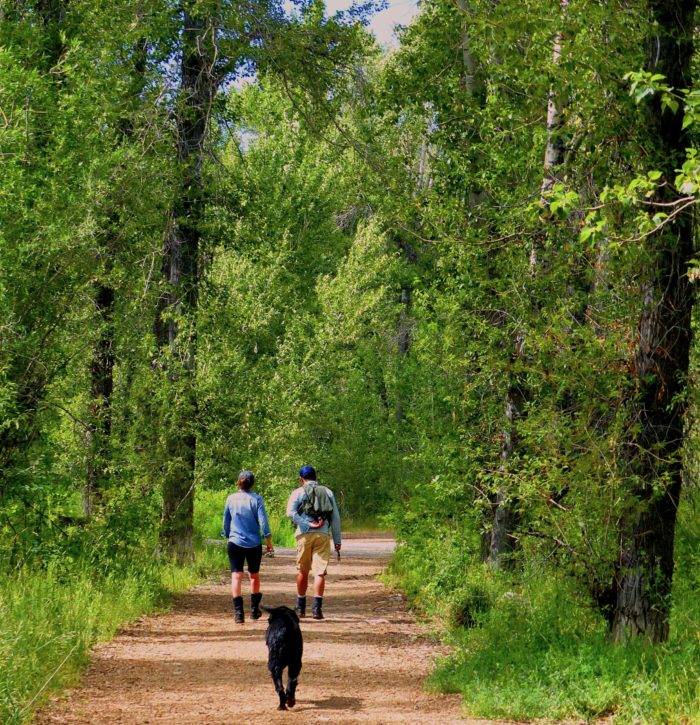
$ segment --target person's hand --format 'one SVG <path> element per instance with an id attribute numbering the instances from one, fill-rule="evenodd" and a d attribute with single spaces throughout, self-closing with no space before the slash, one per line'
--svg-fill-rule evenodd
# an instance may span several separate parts
<path id="1" fill-rule="evenodd" d="M 336 543 L 335 546 L 335 551 L 339 553 L 341 549 L 341 543 Z"/>
<path id="2" fill-rule="evenodd" d="M 266 545 L 266 551 L 269 553 L 275 552 L 273 546 L 271 542 L 267 542 Z"/>
<path id="3" fill-rule="evenodd" d="M 316 529 L 320 528 L 324 525 L 324 520 L 322 519 L 317 519 L 315 520 L 309 524 L 309 528 Z"/>

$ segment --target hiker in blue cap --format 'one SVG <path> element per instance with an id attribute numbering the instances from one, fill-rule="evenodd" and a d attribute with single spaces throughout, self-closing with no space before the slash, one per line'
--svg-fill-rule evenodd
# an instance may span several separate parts
<path id="1" fill-rule="evenodd" d="M 324 619 L 322 608 L 326 574 L 331 552 L 330 540 L 332 536 L 338 556 L 341 548 L 340 516 L 333 492 L 317 482 L 316 472 L 313 466 L 305 465 L 299 471 L 299 487 L 294 490 L 288 500 L 287 513 L 296 527 L 295 534 L 297 542 L 297 600 L 296 611 L 300 617 L 306 617 L 306 597 L 309 573 L 314 573 L 314 597 L 311 616 L 315 619 Z"/>
<path id="2" fill-rule="evenodd" d="M 251 587 L 251 619 L 260 619 L 262 613 L 260 607 L 262 596 L 259 572 L 262 556 L 262 545 L 261 534 L 265 538 L 266 548 L 269 553 L 273 551 L 270 527 L 262 496 L 251 491 L 256 479 L 252 471 L 245 470 L 240 473 L 237 481 L 238 491 L 228 496 L 224 507 L 223 524 L 223 532 L 228 540 L 228 555 L 230 563 L 234 616 L 234 622 L 244 624 L 244 611 L 242 593 L 242 582 L 244 574 L 244 565 L 247 564 Z"/>

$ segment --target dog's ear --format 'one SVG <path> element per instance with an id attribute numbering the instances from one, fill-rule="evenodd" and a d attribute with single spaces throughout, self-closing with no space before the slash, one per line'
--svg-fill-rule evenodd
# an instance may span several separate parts
<path id="1" fill-rule="evenodd" d="M 263 605 L 262 604 L 261 608 L 268 613 L 272 613 L 273 609 L 273 608 Z"/>

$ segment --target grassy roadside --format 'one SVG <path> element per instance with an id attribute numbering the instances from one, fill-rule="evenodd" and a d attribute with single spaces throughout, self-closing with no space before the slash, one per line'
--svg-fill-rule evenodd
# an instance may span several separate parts
<path id="1" fill-rule="evenodd" d="M 475 563 L 458 531 L 424 547 L 418 535 L 399 547 L 386 576 L 387 582 L 406 592 L 413 606 L 431 618 L 453 652 L 437 664 L 427 686 L 437 691 L 462 694 L 466 715 L 493 719 L 562 721 L 593 721 L 603 717 L 622 723 L 700 723 L 700 560 L 700 528 L 690 505 L 680 515 L 670 641 L 654 647 L 639 641 L 623 647 L 608 641 L 603 621 L 573 584 L 552 568 L 538 567 L 510 576 Z"/>
<path id="2" fill-rule="evenodd" d="M 87 565 L 76 563 L 68 570 L 55 568 L 0 577 L 0 721 L 9 725 L 29 722 L 34 712 L 44 704 L 49 696 L 74 684 L 88 661 L 90 648 L 97 642 L 111 639 L 120 626 L 144 614 L 166 609 L 172 595 L 185 590 L 223 568 L 219 553 L 202 548 L 193 564 L 183 567 L 172 565 L 144 564 L 113 574 L 100 575 Z"/>

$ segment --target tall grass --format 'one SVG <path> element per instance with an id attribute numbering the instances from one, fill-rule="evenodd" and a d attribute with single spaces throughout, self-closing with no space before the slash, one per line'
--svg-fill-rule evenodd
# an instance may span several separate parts
<path id="1" fill-rule="evenodd" d="M 498 719 L 594 720 L 607 715 L 622 723 L 700 723 L 700 538 L 694 510 L 687 504 L 680 517 L 670 641 L 655 647 L 640 641 L 623 646 L 610 643 L 601 617 L 590 606 L 585 596 L 573 583 L 551 568 L 533 568 L 514 575 L 500 574 L 474 562 L 463 537 L 457 535 L 430 539 L 427 545 L 417 539 L 399 549 L 388 578 L 406 591 L 414 606 L 433 618 L 452 647 L 452 653 L 438 664 L 428 684 L 438 691 L 462 693 L 465 712 L 470 716 Z"/>
<path id="2" fill-rule="evenodd" d="M 441 691 L 463 693 L 466 712 L 480 717 L 517 719 L 594 719 L 614 714 L 616 722 L 650 723 L 699 722 L 700 647 L 697 626 L 700 609 L 689 591 L 678 592 L 672 626 L 672 638 L 668 644 L 654 646 L 638 641 L 624 647 L 610 643 L 600 619 L 591 611 L 574 605 L 565 583 L 552 578 L 514 591 L 502 591 L 486 611 L 475 616 L 475 627 L 453 629 L 450 638 L 456 652 L 440 664 L 432 675 L 431 685 Z"/>
<path id="3" fill-rule="evenodd" d="M 69 571 L 52 567 L 39 571 L 24 571 L 14 576 L 0 575 L 0 722 L 11 724 L 28 722 L 34 710 L 44 703 L 49 694 L 72 684 L 87 661 L 89 649 L 95 642 L 109 639 L 124 622 L 165 606 L 171 594 L 189 588 L 202 578 L 203 574 L 219 568 L 219 563 L 207 552 L 201 554 L 195 564 L 187 567 L 143 565 L 113 576 L 99 576 L 89 566 L 78 563 Z"/>

